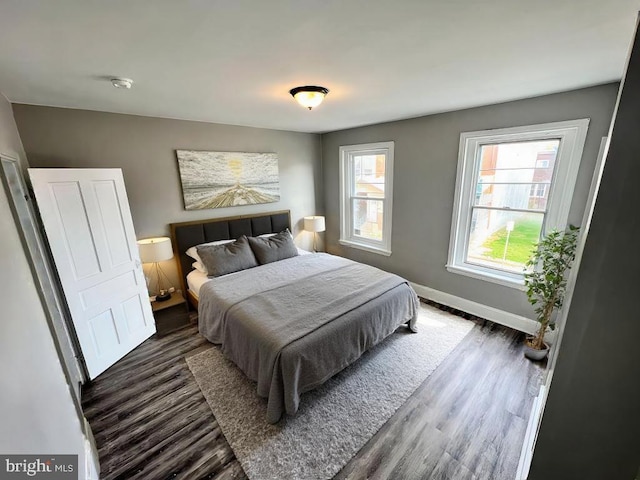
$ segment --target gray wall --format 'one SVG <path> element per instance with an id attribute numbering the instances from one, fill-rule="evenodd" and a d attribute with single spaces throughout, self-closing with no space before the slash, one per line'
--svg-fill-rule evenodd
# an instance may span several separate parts
<path id="1" fill-rule="evenodd" d="M 607 133 L 615 102 L 618 84 L 611 84 L 569 92 L 489 106 L 329 133 L 322 136 L 327 251 L 374 265 L 401 275 L 416 283 L 502 310 L 532 318 L 533 314 L 524 294 L 518 290 L 448 272 L 446 270 L 455 187 L 460 132 L 509 127 L 583 118 L 591 119 L 582 162 L 569 219 L 574 224 L 580 224 L 601 140 Z M 339 146 L 379 141 L 395 141 L 392 255 L 387 257 L 342 246 L 338 243 L 339 233 Z"/>
<path id="2" fill-rule="evenodd" d="M 169 234 L 168 223 L 290 209 L 297 244 L 310 249 L 311 234 L 302 231 L 302 217 L 322 212 L 321 163 L 321 143 L 319 135 L 188 121 L 155 118 L 80 110 L 14 104 L 13 109 L 20 134 L 31 167 L 122 168 L 137 238 Z M 260 152 L 276 152 L 279 157 L 281 199 L 278 203 L 186 212 L 183 201 L 175 149 Z M 177 280 L 175 261 L 162 264 L 176 286 Z"/>
<path id="3" fill-rule="evenodd" d="M 0 363 L 2 367 L 0 375 L 0 453 L 29 453 L 36 454 L 69 453 L 80 455 L 80 466 L 84 464 L 84 442 L 79 420 L 73 402 L 50 332 L 25 253 L 1 181 L 0 184 L 0 285 L 0 296 L 2 307 L 0 318 Z M 25 156 L 9 103 L 0 93 L 0 153 L 24 160 Z"/>
<path id="4" fill-rule="evenodd" d="M 640 456 L 640 327 L 638 300 L 640 261 L 637 242 L 640 237 L 640 218 L 636 210 L 640 203 L 640 134 L 640 34 L 636 38 L 612 132 L 610 145 L 575 288 L 533 458 L 529 479 L 633 480 L 639 472 Z"/>

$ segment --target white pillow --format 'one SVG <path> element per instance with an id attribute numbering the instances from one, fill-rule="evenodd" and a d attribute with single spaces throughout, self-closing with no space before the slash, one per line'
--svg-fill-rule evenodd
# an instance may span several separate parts
<path id="1" fill-rule="evenodd" d="M 203 265 L 204 265 L 202 261 L 197 252 L 197 247 L 207 245 L 221 245 L 234 242 L 235 240 L 232 239 L 228 240 L 222 240 L 211 242 L 205 243 L 191 247 L 184 253 L 188 256 L 192 258 Z"/>
<path id="2" fill-rule="evenodd" d="M 205 275 L 208 274 L 206 267 L 200 262 L 193 262 L 192 265 L 193 268 L 198 271 L 205 274 Z"/>

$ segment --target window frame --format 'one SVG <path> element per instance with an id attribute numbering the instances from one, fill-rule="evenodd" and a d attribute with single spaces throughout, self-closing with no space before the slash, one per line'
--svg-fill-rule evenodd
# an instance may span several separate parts
<path id="1" fill-rule="evenodd" d="M 340 233 L 339 244 L 387 256 L 391 255 L 393 189 L 394 141 L 387 141 L 363 144 L 340 146 L 339 150 L 340 172 Z M 383 200 L 383 224 L 382 241 L 368 239 L 355 235 L 352 219 L 352 204 L 354 180 L 353 170 L 351 161 L 354 156 L 365 155 L 380 155 L 385 154 L 385 190 L 383 199 L 371 198 L 371 200 Z"/>
<path id="2" fill-rule="evenodd" d="M 553 229 L 564 230 L 566 227 L 587 133 L 589 122 L 588 118 L 574 120 L 508 128 L 460 133 L 460 139 L 456 183 L 447 266 L 449 272 L 464 275 L 514 288 L 524 289 L 524 278 L 522 273 L 509 272 L 487 266 L 470 263 L 466 261 L 471 229 L 472 208 L 480 165 L 480 152 L 483 145 L 557 139 L 561 139 L 555 162 L 541 234 L 544 235 Z"/>

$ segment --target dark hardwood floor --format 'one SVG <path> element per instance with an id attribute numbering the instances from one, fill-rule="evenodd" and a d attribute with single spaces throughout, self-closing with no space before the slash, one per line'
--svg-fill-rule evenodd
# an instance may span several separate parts
<path id="1" fill-rule="evenodd" d="M 467 337 L 338 475 L 336 479 L 486 479 L 497 480 L 514 478 L 531 406 L 544 372 L 543 366 L 526 361 L 522 353 L 522 333 L 474 318 L 476 325 Z M 183 358 L 207 347 L 207 341 L 198 335 L 196 327 L 188 326 L 171 334 L 152 337 L 83 389 L 83 409 L 93 431 L 100 455 L 101 479 L 146 479 L 185 478 L 242 479 L 246 477 L 227 442 Z"/>

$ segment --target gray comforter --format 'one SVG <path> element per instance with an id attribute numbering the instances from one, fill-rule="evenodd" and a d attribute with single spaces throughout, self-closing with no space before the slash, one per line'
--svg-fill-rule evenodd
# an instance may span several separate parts
<path id="1" fill-rule="evenodd" d="M 268 398 L 267 421 L 276 423 L 284 411 L 292 415 L 297 411 L 301 394 L 319 385 L 357 359 L 369 348 L 378 343 L 406 322 L 414 332 L 417 313 L 417 297 L 404 279 L 372 267 L 327 254 L 299 256 L 213 279 L 201 286 L 199 305 L 199 330 L 209 341 L 221 345 L 222 351 L 252 380 L 256 381 L 258 395 Z"/>

